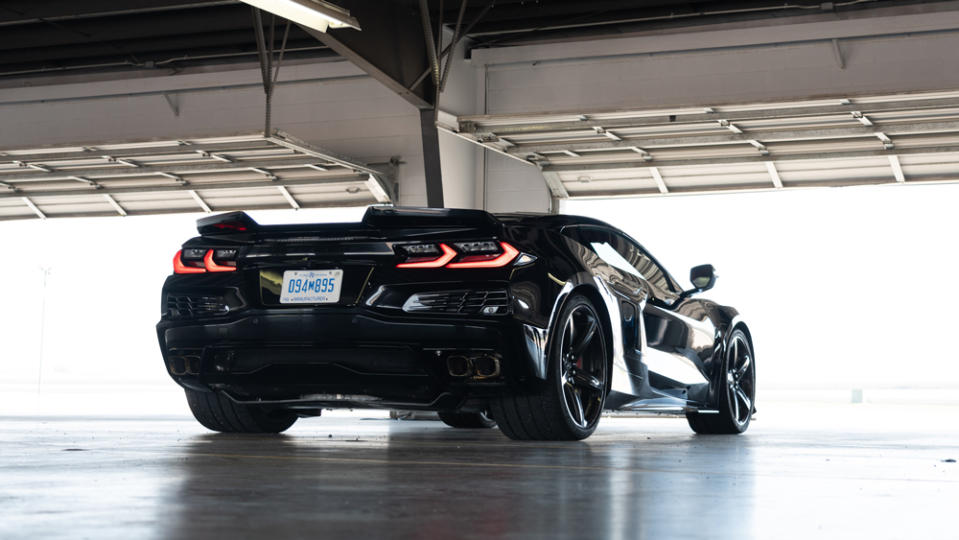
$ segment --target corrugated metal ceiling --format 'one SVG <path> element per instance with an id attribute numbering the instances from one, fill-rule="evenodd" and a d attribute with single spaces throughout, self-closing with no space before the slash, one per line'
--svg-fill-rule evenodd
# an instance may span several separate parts
<path id="1" fill-rule="evenodd" d="M 310 145 L 276 130 L 269 138 L 261 134 L 26 149 L 0 151 L 0 219 L 122 215 L 266 208 L 303 208 L 362 205 L 392 202 L 392 181 L 380 170 Z"/>
<path id="2" fill-rule="evenodd" d="M 458 135 L 500 153 L 539 167 L 555 198 L 627 196 L 888 183 L 959 181 L 959 91 L 861 97 L 648 110 L 584 111 L 532 114 L 461 116 L 448 129 Z"/>

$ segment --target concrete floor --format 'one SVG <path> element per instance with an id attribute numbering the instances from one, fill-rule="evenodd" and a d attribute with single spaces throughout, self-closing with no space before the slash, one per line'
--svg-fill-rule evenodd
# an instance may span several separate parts
<path id="1" fill-rule="evenodd" d="M 958 409 L 862 406 L 804 407 L 766 406 L 746 436 L 694 437 L 682 420 L 605 418 L 595 436 L 582 443 L 515 443 L 495 431 L 455 431 L 437 422 L 405 421 L 338 416 L 301 421 L 286 435 L 277 437 L 212 435 L 186 418 L 0 417 L 0 538 L 426 538 L 712 538 L 959 538 L 955 520 L 959 488 L 959 446 Z"/>

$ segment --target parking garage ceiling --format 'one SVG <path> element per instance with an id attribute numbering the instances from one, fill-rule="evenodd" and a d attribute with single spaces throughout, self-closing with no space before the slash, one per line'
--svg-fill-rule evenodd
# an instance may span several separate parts
<path id="1" fill-rule="evenodd" d="M 144 214 L 278 208 L 306 208 L 365 205 L 392 202 L 392 182 L 381 172 L 295 139 L 281 132 L 275 132 L 269 137 L 257 134 L 215 138 L 164 140 L 0 151 L 0 220 L 12 219 Z"/>
<path id="2" fill-rule="evenodd" d="M 461 117 L 440 127 L 487 148 L 540 168 L 554 198 L 648 195 L 880 183 L 907 183 L 950 180 L 959 163 L 959 92 L 929 94 L 839 97 L 786 103 L 710 104 L 674 109 L 640 110 L 589 110 Z M 302 207 L 393 202 L 393 182 L 387 171 L 371 169 L 354 159 L 339 157 L 268 129 L 264 135 L 157 141 L 85 142 L 74 148 L 0 150 L 0 219 L 256 208 Z M 259 55 L 252 8 L 236 0 L 92 0 L 87 2 L 15 0 L 0 3 L 0 88 L 35 85 L 40 79 L 69 75 L 124 78 L 144 73 L 172 74 L 193 67 L 256 63 Z M 634 1 L 428 0 L 429 21 L 451 28 L 461 26 L 468 54 L 477 49 L 608 36 L 783 17 L 810 12 L 849 12 L 885 6 L 915 4 L 910 0 L 856 0 L 829 2 L 640 0 Z M 273 49 L 282 49 L 286 62 L 340 58 L 321 34 L 292 25 L 287 33 L 274 31 L 281 21 L 268 14 L 261 21 L 273 29 Z M 373 51 L 388 47 L 381 33 L 369 30 L 349 36 L 371 40 Z M 335 4 L 377 18 L 363 0 L 334 0 Z M 420 9 L 418 0 L 393 0 L 391 13 Z M 379 29 L 388 30 L 401 19 L 380 17 Z M 428 79 L 417 91 L 429 106 Z M 399 93 L 411 94 L 401 77 Z M 398 32 L 401 39 L 420 37 Z"/>
<path id="3" fill-rule="evenodd" d="M 0 84 L 13 77 L 70 73 L 178 70 L 193 66 L 257 61 L 257 49 L 250 6 L 237 0 L 93 0 L 81 2 L 66 0 L 11 0 L 0 3 Z M 556 40 L 625 33 L 647 29 L 785 16 L 822 10 L 851 11 L 886 5 L 916 3 L 908 0 L 855 0 L 825 3 L 768 1 L 740 2 L 717 0 L 682 1 L 674 0 L 597 1 L 567 0 L 465 0 L 428 0 L 431 19 L 453 28 L 462 15 L 464 34 L 473 47 L 497 47 L 537 40 Z M 306 31 L 293 25 L 285 48 L 288 61 L 337 56 Z M 417 0 L 390 0 L 413 11 L 417 9 Z M 332 2 L 348 8 L 357 0 L 337 0 Z"/>
<path id="4" fill-rule="evenodd" d="M 741 104 L 650 110 L 574 111 L 559 113 L 463 116 L 451 131 L 496 152 L 540 167 L 555 198 L 655 195 L 891 183 L 956 181 L 959 168 L 959 92 L 937 92 L 769 103 Z"/>

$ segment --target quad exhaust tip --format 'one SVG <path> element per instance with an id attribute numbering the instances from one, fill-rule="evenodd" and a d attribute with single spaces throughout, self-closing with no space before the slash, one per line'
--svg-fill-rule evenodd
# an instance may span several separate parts
<path id="1" fill-rule="evenodd" d="M 179 376 L 188 375 L 199 375 L 200 371 L 200 360 L 198 357 L 188 356 L 171 356 L 168 367 L 171 374 Z"/>
<path id="2" fill-rule="evenodd" d="M 470 361 L 465 356 L 457 355 L 452 355 L 447 358 L 447 365 L 449 376 L 460 378 L 469 376 L 471 373 L 471 368 Z"/>
<path id="3" fill-rule="evenodd" d="M 487 354 L 473 355 L 462 355 L 456 354 L 447 357 L 447 368 L 450 376 L 458 378 L 464 378 L 468 377 L 476 380 L 480 380 L 498 377 L 501 375 L 501 367 L 500 360 L 495 356 Z"/>

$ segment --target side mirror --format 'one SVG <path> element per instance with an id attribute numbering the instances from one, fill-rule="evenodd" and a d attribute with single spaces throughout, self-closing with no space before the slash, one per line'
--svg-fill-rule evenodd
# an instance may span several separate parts
<path id="1" fill-rule="evenodd" d="M 711 289 L 715 284 L 717 277 L 714 267 L 710 264 L 706 264 L 702 265 L 696 266 L 690 270 L 690 280 L 695 290 L 690 292 L 702 292 Z"/>

